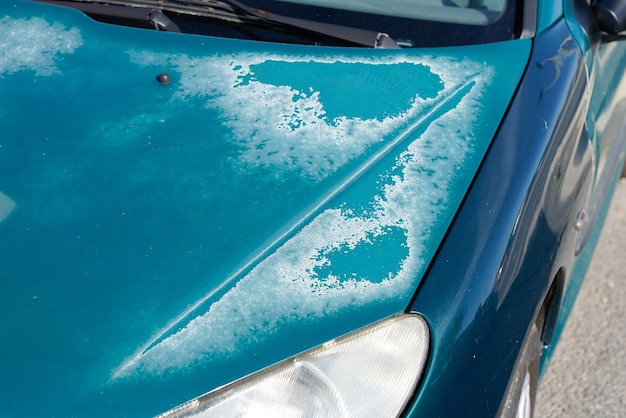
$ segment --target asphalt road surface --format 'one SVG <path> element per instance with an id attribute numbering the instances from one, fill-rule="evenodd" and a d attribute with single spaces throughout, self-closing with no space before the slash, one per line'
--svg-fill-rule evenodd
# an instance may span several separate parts
<path id="1" fill-rule="evenodd" d="M 622 178 L 619 183 L 594 256 L 589 270 L 553 358 L 540 386 L 535 412 L 537 418 L 575 417 L 588 418 L 626 418 L 626 179 Z"/>

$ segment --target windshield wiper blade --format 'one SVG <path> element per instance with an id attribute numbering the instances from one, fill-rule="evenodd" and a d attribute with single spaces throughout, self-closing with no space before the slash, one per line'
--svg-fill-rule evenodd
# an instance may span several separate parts
<path id="1" fill-rule="evenodd" d="M 90 9 L 88 5 L 112 6 L 110 5 L 150 9 L 150 16 L 146 15 L 149 21 L 158 30 L 178 31 L 178 27 L 164 15 L 157 13 L 164 10 L 179 13 L 187 13 L 195 16 L 213 18 L 238 23 L 250 21 L 276 29 L 324 37 L 358 46 L 378 48 L 400 48 L 396 42 L 385 33 L 328 23 L 289 17 L 253 8 L 246 5 L 237 0 L 34 0 L 41 2 L 68 5 L 73 2 L 73 7 L 88 13 L 98 13 Z M 112 9 L 108 11 L 115 13 Z"/>
<path id="2" fill-rule="evenodd" d="M 216 0 L 216 2 L 225 4 L 232 8 L 232 11 L 243 17 L 253 18 L 262 22 L 276 24 L 282 27 L 324 36 L 361 46 L 377 48 L 383 48 L 396 49 L 401 47 L 389 36 L 385 33 L 363 29 L 315 21 L 289 17 L 253 8 L 246 5 L 236 0 Z M 193 4 L 198 2 L 192 0 Z M 200 1 L 206 4 L 208 2 Z"/>
<path id="3" fill-rule="evenodd" d="M 151 7 L 144 7 L 143 2 L 141 7 L 129 7 L 129 5 L 110 2 L 95 2 L 79 0 L 78 1 L 68 0 L 32 0 L 38 2 L 74 8 L 88 15 L 101 15 L 146 22 L 154 29 L 161 31 L 176 32 L 180 32 L 179 27 L 160 10 L 154 5 Z"/>

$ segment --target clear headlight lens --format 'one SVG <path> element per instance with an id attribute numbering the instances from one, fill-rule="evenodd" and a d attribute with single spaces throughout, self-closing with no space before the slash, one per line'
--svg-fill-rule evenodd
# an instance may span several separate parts
<path id="1" fill-rule="evenodd" d="M 419 315 L 402 314 L 387 319 L 330 342 L 211 392 L 165 413 L 159 417 L 375 417 L 390 417 L 399 415 L 413 394 L 423 370 L 429 350 L 429 332 L 426 323 Z"/>

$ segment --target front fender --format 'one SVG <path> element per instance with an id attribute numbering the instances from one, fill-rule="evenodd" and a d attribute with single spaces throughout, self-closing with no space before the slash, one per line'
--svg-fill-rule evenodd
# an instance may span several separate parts
<path id="1" fill-rule="evenodd" d="M 498 410 L 523 342 L 540 309 L 554 278 L 559 271 L 565 273 L 565 284 L 575 260 L 575 244 L 579 233 L 575 227 L 578 213 L 588 204 L 593 177 L 591 150 L 584 123 L 587 106 L 587 81 L 583 59 L 565 23 L 562 21 L 536 38 L 530 63 L 518 92 L 480 171 L 444 243 L 410 309 L 424 315 L 432 326 L 433 339 L 432 358 L 415 403 L 409 414 L 417 416 L 494 416 Z"/>

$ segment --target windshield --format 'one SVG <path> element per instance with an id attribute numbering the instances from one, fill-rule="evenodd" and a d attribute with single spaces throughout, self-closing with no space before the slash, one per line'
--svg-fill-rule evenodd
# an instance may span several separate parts
<path id="1" fill-rule="evenodd" d="M 138 9 L 150 10 L 148 19 L 136 18 L 147 28 L 162 30 L 173 28 L 177 31 L 212 36 L 252 39 L 271 42 L 300 43 L 318 45 L 346 45 L 345 30 L 338 37 L 336 27 L 369 31 L 379 40 L 381 33 L 393 40 L 394 47 L 433 47 L 488 43 L 513 39 L 519 36 L 521 24 L 520 14 L 521 2 L 512 0 L 276 0 L 34 0 L 49 3 L 66 5 L 80 9 L 97 20 L 118 24 L 133 25 L 119 8 L 132 9 L 136 16 Z M 355 46 L 362 46 L 370 41 L 349 41 Z M 97 10 L 84 7 L 86 3 L 99 5 Z M 312 27 L 310 23 L 324 25 Z M 155 8 L 159 14 L 155 20 Z M 304 31 L 300 25 L 305 22 Z"/>
<path id="2" fill-rule="evenodd" d="M 457 0 L 388 0 L 384 2 L 372 0 L 287 0 L 287 2 L 359 12 L 431 21 L 472 25 L 488 25 L 498 20 L 506 9 L 506 0 L 487 0 L 483 1 Z"/>
<path id="3" fill-rule="evenodd" d="M 246 5 L 290 16 L 380 31 L 388 34 L 402 46 L 416 47 L 433 46 L 445 46 L 497 42 L 518 37 L 520 21 L 516 16 L 522 13 L 516 13 L 517 6 L 515 0 L 289 0 L 285 1 L 267 0 L 247 0 Z"/>

